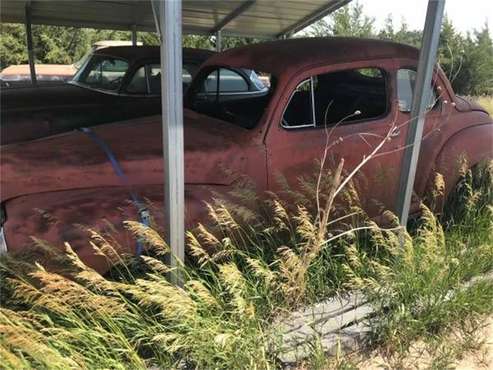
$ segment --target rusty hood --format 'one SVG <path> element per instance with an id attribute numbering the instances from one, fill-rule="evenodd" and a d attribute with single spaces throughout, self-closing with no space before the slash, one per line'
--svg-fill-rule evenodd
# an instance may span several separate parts
<path id="1" fill-rule="evenodd" d="M 28 142 L 8 145 L 1 147 L 0 178 L 0 197 L 3 201 L 24 195 L 57 191 L 113 186 L 126 186 L 125 181 L 115 173 L 110 161 L 101 146 L 85 133 L 78 131 Z M 250 135 L 250 131 L 185 109 L 184 118 L 185 182 L 189 184 L 231 184 L 242 170 L 244 156 L 240 154 L 250 142 L 246 137 Z M 163 164 L 161 116 L 154 116 L 104 125 L 90 129 L 111 149 L 128 179 L 128 185 L 159 184 L 163 182 Z"/>

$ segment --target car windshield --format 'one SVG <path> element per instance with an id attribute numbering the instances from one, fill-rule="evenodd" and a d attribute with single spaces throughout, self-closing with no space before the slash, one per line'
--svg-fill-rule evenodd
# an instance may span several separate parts
<path id="1" fill-rule="evenodd" d="M 92 88 L 110 91 L 118 91 L 129 66 L 127 61 L 114 57 L 102 55 L 93 55 L 86 65 L 78 71 L 73 80 L 78 83 Z"/>
<path id="2" fill-rule="evenodd" d="M 192 90 L 188 96 L 187 103 L 187 107 L 199 113 L 207 115 L 249 129 L 251 129 L 255 127 L 266 109 L 271 97 L 273 88 L 270 74 L 266 73 L 261 73 L 248 68 L 240 69 L 219 67 L 213 68 L 208 73 L 203 73 L 197 77 L 197 81 L 193 82 Z"/>

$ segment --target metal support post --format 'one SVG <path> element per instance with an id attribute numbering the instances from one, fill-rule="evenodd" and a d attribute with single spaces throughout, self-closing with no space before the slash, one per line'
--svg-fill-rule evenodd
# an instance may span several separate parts
<path id="1" fill-rule="evenodd" d="M 163 155 L 164 167 L 164 212 L 166 240 L 171 250 L 170 267 L 175 268 L 184 262 L 184 159 L 183 126 L 182 77 L 182 4 L 181 0 L 168 0 L 153 3 L 153 9 L 159 12 L 154 16 L 158 21 L 157 29 L 160 35 L 161 81 L 162 107 Z M 177 271 L 170 274 L 170 281 L 176 284 L 181 284 L 181 277 Z"/>
<path id="2" fill-rule="evenodd" d="M 137 46 L 137 32 L 136 27 L 134 24 L 132 27 L 131 36 L 132 46 Z"/>
<path id="3" fill-rule="evenodd" d="M 35 66 L 35 57 L 33 48 L 32 31 L 32 20 L 31 3 L 32 2 L 28 1 L 25 6 L 25 17 L 26 37 L 28 53 L 28 60 L 30 69 L 30 73 L 32 85 L 37 85 L 37 80 Z"/>
<path id="4" fill-rule="evenodd" d="M 216 51 L 219 52 L 222 50 L 222 32 L 223 31 L 220 30 L 216 31 L 216 36 L 215 34 L 216 39 L 215 44 L 216 42 Z"/>
<path id="5" fill-rule="evenodd" d="M 432 76 L 435 64 L 442 21 L 444 10 L 445 0 L 429 0 L 428 5 L 416 78 L 411 112 L 409 125 L 401 168 L 400 183 L 399 192 L 397 202 L 397 210 L 401 225 L 406 227 L 408 219 L 420 149 L 425 119 L 425 115 L 430 97 Z"/>

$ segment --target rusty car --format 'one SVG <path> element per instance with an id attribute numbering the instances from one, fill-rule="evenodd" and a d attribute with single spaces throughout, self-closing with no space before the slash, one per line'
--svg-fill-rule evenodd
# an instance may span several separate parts
<path id="1" fill-rule="evenodd" d="M 351 172 L 377 147 L 381 149 L 358 172 L 355 182 L 363 209 L 376 218 L 385 210 L 395 211 L 399 185 L 399 178 L 410 114 L 419 51 L 412 47 L 387 41 L 346 38 L 310 38 L 281 40 L 245 46 L 218 53 L 207 60 L 193 80 L 185 98 L 184 127 L 186 224 L 191 227 L 207 216 L 204 203 L 217 193 L 227 193 L 244 175 L 251 179 L 259 192 L 279 190 L 278 178 L 280 174 L 295 187 L 300 177 L 311 174 L 314 162 L 323 156 L 330 132 L 330 155 L 337 160 L 344 158 L 344 171 Z M 107 260 L 94 253 L 82 224 L 101 233 L 116 232 L 114 239 L 121 250 L 133 253 L 136 247 L 133 239 L 123 225 L 123 220 L 137 220 L 139 210 L 131 199 L 130 191 L 160 208 L 163 204 L 163 178 L 161 116 L 153 116 L 93 127 L 92 134 L 77 131 L 2 147 L 1 167 L 2 243 L 4 250 L 15 252 L 33 248 L 30 237 L 34 236 L 60 248 L 67 241 L 86 263 L 103 272 L 108 269 Z M 457 156 L 466 155 L 471 166 L 493 157 L 493 121 L 484 109 L 457 96 L 443 72 L 438 66 L 434 72 L 414 190 L 411 212 L 416 212 L 436 171 L 444 175 L 448 192 L 458 180 Z M 269 89 L 262 94 L 244 95 L 239 99 L 223 99 L 220 94 L 204 94 L 219 85 L 208 84 L 213 76 L 232 73 L 239 68 L 253 70 L 264 77 L 270 76 Z M 117 176 L 105 149 L 111 148 L 112 158 L 117 160 L 126 179 Z M 156 224 L 163 224 L 163 216 L 158 212 L 155 216 Z M 249 89 L 245 81 L 243 92 Z"/>

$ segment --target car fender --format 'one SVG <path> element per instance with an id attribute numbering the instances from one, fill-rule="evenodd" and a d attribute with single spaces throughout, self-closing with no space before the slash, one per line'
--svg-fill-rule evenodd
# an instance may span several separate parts
<path id="1" fill-rule="evenodd" d="M 64 249 L 64 243 L 68 242 L 85 263 L 102 273 L 109 269 L 109 264 L 106 258 L 97 254 L 89 242 L 91 230 L 105 237 L 115 249 L 121 252 L 136 253 L 136 240 L 124 226 L 124 221 L 139 221 L 137 207 L 131 202 L 128 187 L 105 187 L 31 194 L 11 199 L 4 204 L 7 216 L 4 225 L 3 224 L 8 252 L 14 254 L 28 251 L 35 247 L 32 237 L 41 240 L 58 249 Z M 226 193 L 231 187 L 212 185 L 185 185 L 185 223 L 188 228 L 203 220 L 207 218 L 207 208 L 204 203 L 217 194 Z M 151 215 L 152 226 L 162 234 L 164 224 L 163 205 L 163 192 L 164 188 L 162 184 L 153 184 L 133 188 L 146 205 Z"/>
<path id="2" fill-rule="evenodd" d="M 435 161 L 433 177 L 435 173 L 439 173 L 444 176 L 445 182 L 445 196 L 447 196 L 454 187 L 459 179 L 461 174 L 461 168 L 465 159 L 469 169 L 483 160 L 493 159 L 493 123 L 487 124 L 481 124 L 467 127 L 457 132 L 448 139 L 442 147 Z M 432 183 L 431 178 L 429 183 Z"/>

